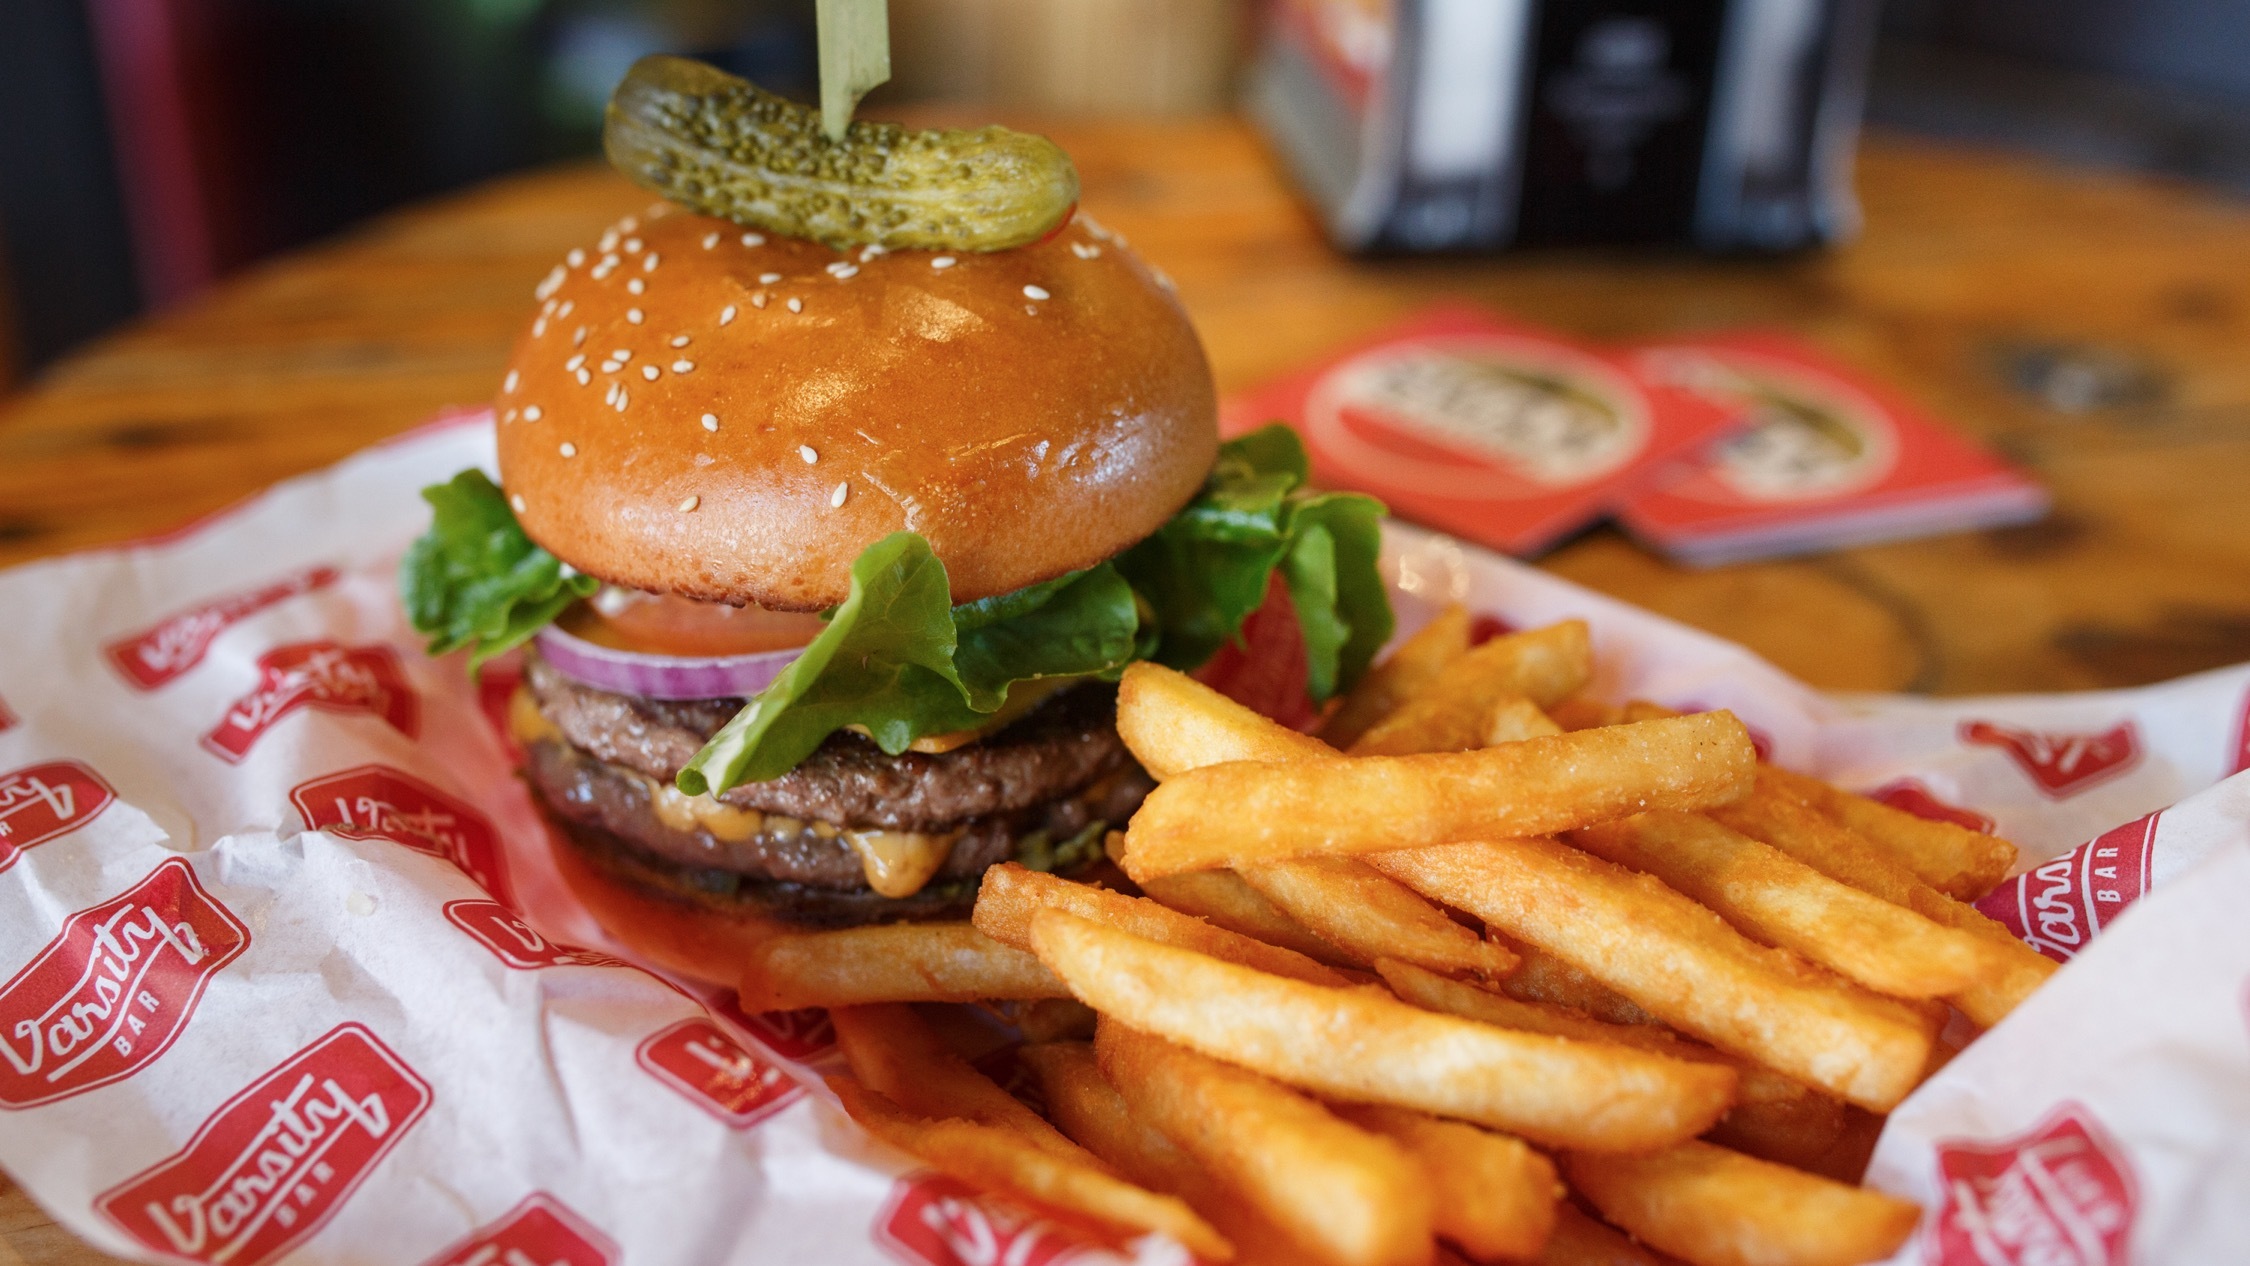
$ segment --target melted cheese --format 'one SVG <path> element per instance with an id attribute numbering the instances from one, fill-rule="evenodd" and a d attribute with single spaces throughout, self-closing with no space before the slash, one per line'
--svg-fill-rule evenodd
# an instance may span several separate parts
<path id="1" fill-rule="evenodd" d="M 948 858 L 956 841 L 964 832 L 960 830 L 939 834 L 893 831 L 843 831 L 843 838 L 859 853 L 869 887 L 884 897 L 903 898 L 919 892 Z"/>
<path id="2" fill-rule="evenodd" d="M 519 745 L 527 746 L 540 741 L 562 742 L 565 738 L 558 727 L 541 710 L 529 689 L 519 686 L 510 697 L 507 718 L 509 731 Z"/>
<path id="3" fill-rule="evenodd" d="M 668 827 L 689 834 L 700 828 L 716 838 L 732 842 L 743 842 L 764 833 L 781 833 L 769 830 L 775 820 L 758 811 L 725 804 L 708 795 L 689 796 L 672 785 L 643 776 L 642 780 L 649 790 L 652 809 Z"/>

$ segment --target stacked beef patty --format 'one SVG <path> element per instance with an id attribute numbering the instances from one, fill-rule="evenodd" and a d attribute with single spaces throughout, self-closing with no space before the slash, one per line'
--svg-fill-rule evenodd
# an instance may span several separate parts
<path id="1" fill-rule="evenodd" d="M 838 731 L 800 765 L 777 779 L 735 787 L 717 798 L 684 796 L 672 784 L 679 769 L 744 705 L 741 699 L 666 701 L 601 691 L 568 678 L 533 654 L 514 708 L 514 730 L 527 750 L 526 775 L 571 842 L 599 865 L 634 882 L 714 907 L 758 909 L 793 922 L 826 925 L 965 915 L 984 869 L 1011 858 L 1040 869 L 1074 871 L 1099 856 L 1104 827 L 1122 827 L 1151 785 L 1114 730 L 1115 688 L 1094 682 L 1062 690 L 1007 727 L 949 751 L 887 755 L 859 733 Z"/>

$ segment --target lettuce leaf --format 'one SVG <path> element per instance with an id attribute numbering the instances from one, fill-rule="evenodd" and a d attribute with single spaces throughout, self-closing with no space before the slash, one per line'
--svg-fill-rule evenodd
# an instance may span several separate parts
<path id="1" fill-rule="evenodd" d="M 402 599 L 412 625 L 429 638 L 429 653 L 439 655 L 469 646 L 472 672 L 492 657 L 525 642 L 573 602 L 596 591 L 596 579 L 567 571 L 558 558 L 532 543 L 514 519 L 502 493 L 482 471 L 469 468 L 446 483 L 426 487 L 421 494 L 433 509 L 432 527 L 410 547 L 399 570 Z"/>
<path id="2" fill-rule="evenodd" d="M 1002 706 L 1014 684 L 1044 678 L 1116 674 L 1136 657 L 1138 608 L 1130 587 L 1109 563 L 996 598 L 953 607 L 945 568 L 921 536 L 901 531 L 869 546 L 854 563 L 850 593 L 806 651 L 734 718 L 678 773 L 677 784 L 687 794 L 716 793 L 741 783 L 775 778 L 797 765 L 837 728 L 860 725 L 885 752 L 896 755 L 921 736 L 978 727 Z"/>
<path id="3" fill-rule="evenodd" d="M 1202 493 L 1158 532 L 1116 559 L 1118 569 L 1154 608 L 1160 633 L 1153 659 L 1186 672 L 1199 667 L 1224 645 L 1239 642 L 1244 621 L 1265 599 L 1269 575 L 1280 568 L 1305 639 L 1310 694 L 1323 701 L 1357 681 L 1394 627 L 1386 591 L 1376 568 L 1383 508 L 1379 502 L 1363 495 L 1307 491 L 1308 463 L 1300 441 L 1288 427 L 1275 423 L 1225 444 Z"/>

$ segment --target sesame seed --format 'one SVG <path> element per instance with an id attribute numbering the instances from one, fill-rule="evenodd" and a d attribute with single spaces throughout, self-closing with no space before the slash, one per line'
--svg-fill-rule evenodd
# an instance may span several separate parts
<path id="1" fill-rule="evenodd" d="M 659 254 L 655 252 L 650 252 L 643 261 L 644 272 L 653 272 L 659 264 L 660 258 Z"/>
<path id="2" fill-rule="evenodd" d="M 844 504 L 848 494 L 848 482 L 840 482 L 830 494 L 829 503 L 832 508 L 839 508 Z"/>
<path id="3" fill-rule="evenodd" d="M 729 324 L 735 319 L 738 311 L 736 305 L 728 305 L 721 310 L 718 323 L 722 326 Z"/>
<path id="4" fill-rule="evenodd" d="M 825 270 L 839 280 L 849 278 L 858 272 L 857 267 L 847 262 L 838 261 L 827 265 Z"/>
<path id="5" fill-rule="evenodd" d="M 581 367 L 588 358 L 582 352 L 571 357 L 565 364 L 565 369 L 575 371 Z M 514 379 L 515 375 L 511 372 L 508 389 L 514 391 Z"/>
<path id="6" fill-rule="evenodd" d="M 566 256 L 566 264 L 572 268 L 582 266 L 587 256 L 583 249 L 573 248 Z"/>
<path id="7" fill-rule="evenodd" d="M 693 371 L 695 367 L 694 362 L 686 359 L 679 359 L 672 362 L 671 369 L 676 374 L 685 374 Z"/>
<path id="8" fill-rule="evenodd" d="M 627 238 L 622 249 L 628 254 L 635 254 L 642 250 L 644 243 L 637 237 Z"/>
<path id="9" fill-rule="evenodd" d="M 612 270 L 618 267 L 622 262 L 620 257 L 614 253 L 605 253 L 603 257 L 595 267 L 603 271 Z"/>
<path id="10" fill-rule="evenodd" d="M 801 313 L 803 310 L 803 304 L 800 298 L 795 297 L 791 297 L 787 302 L 786 306 L 791 313 Z"/>
<path id="11" fill-rule="evenodd" d="M 629 323 L 637 325 L 642 324 L 645 318 L 641 309 L 637 308 L 632 308 L 627 311 L 626 316 Z"/>
<path id="12" fill-rule="evenodd" d="M 781 273 L 771 272 L 761 273 L 759 277 L 760 284 L 771 285 L 779 282 L 782 278 Z"/>
<path id="13" fill-rule="evenodd" d="M 715 414 L 706 413 L 701 416 L 701 424 L 706 431 L 715 432 L 719 427 L 719 420 Z"/>
<path id="14" fill-rule="evenodd" d="M 705 236 L 702 240 L 702 247 L 706 250 L 714 249 L 718 243 L 721 235 L 716 231 Z"/>
<path id="15" fill-rule="evenodd" d="M 580 326 L 575 331 L 573 337 L 573 347 L 582 346 L 588 334 L 588 327 L 584 326 Z"/>
<path id="16" fill-rule="evenodd" d="M 629 362 L 633 354 L 630 349 L 614 349 L 610 355 L 611 359 L 621 364 Z"/>
<path id="17" fill-rule="evenodd" d="M 502 415 L 501 419 L 503 423 L 510 423 L 514 421 L 518 415 L 518 411 L 513 408 L 508 408 Z"/>
<path id="18" fill-rule="evenodd" d="M 577 380 L 582 386 L 589 384 L 591 379 L 590 371 L 584 368 L 580 368 L 574 372 Z"/>
<path id="19" fill-rule="evenodd" d="M 698 495 L 690 495 L 680 502 L 678 509 L 683 513 L 695 511 L 701 502 Z"/>
<path id="20" fill-rule="evenodd" d="M 671 347 L 680 348 L 688 346 L 691 341 L 690 336 L 683 334 L 674 336 L 669 342 Z"/>
<path id="21" fill-rule="evenodd" d="M 1030 315 L 1037 315 L 1039 310 L 1036 305 L 1026 303 L 1024 307 L 1025 312 Z"/>
<path id="22" fill-rule="evenodd" d="M 1101 247 L 1087 243 L 1073 243 L 1070 248 L 1078 258 L 1089 260 L 1098 257 L 1101 253 Z"/>
<path id="23" fill-rule="evenodd" d="M 565 280 L 566 274 L 562 266 L 557 265 L 546 275 L 535 289 L 535 299 L 548 300 Z"/>
<path id="24" fill-rule="evenodd" d="M 659 378 L 662 371 L 658 366 L 651 364 L 643 366 L 642 373 L 645 380 L 653 382 Z"/>
<path id="25" fill-rule="evenodd" d="M 549 298 L 542 306 L 540 310 L 541 315 L 554 316 L 557 306 L 556 300 Z"/>
<path id="26" fill-rule="evenodd" d="M 546 331 L 548 319 L 543 316 L 535 320 L 532 331 L 534 337 L 542 337 Z"/>
<path id="27" fill-rule="evenodd" d="M 511 369 L 505 377 L 503 385 L 504 393 L 513 394 L 518 388 L 520 376 L 518 371 Z"/>
<path id="28" fill-rule="evenodd" d="M 615 410 L 620 413 L 624 412 L 629 402 L 629 393 L 621 384 L 614 405 Z"/>
<path id="29" fill-rule="evenodd" d="M 616 398 L 619 393 L 619 384 L 613 381 L 609 384 L 605 393 L 604 404 L 614 404 Z"/>
<path id="30" fill-rule="evenodd" d="M 575 457 L 577 453 L 577 449 L 574 443 L 566 441 L 559 446 L 560 455 L 566 459 Z"/>
<path id="31" fill-rule="evenodd" d="M 629 293 L 636 295 L 644 294 L 646 287 L 642 278 L 631 278 L 626 285 Z"/>
<path id="32" fill-rule="evenodd" d="M 1044 301 L 1051 298 L 1050 292 L 1037 285 L 1027 284 L 1021 288 L 1024 296 L 1035 301 Z"/>
<path id="33" fill-rule="evenodd" d="M 860 255 L 860 261 L 864 263 L 875 257 L 887 254 L 887 249 L 879 244 L 869 244 L 862 251 Z"/>
<path id="34" fill-rule="evenodd" d="M 755 233 L 744 233 L 740 239 L 743 246 L 755 248 L 764 244 L 765 239 L 762 235 Z"/>
<path id="35" fill-rule="evenodd" d="M 575 305 L 575 300 L 566 300 L 561 305 L 555 314 L 559 317 L 567 317 L 574 311 Z"/>
<path id="36" fill-rule="evenodd" d="M 535 404 L 526 407 L 523 412 L 524 419 L 534 422 L 540 421 L 544 413 L 540 406 Z"/>
<path id="37" fill-rule="evenodd" d="M 768 297 L 764 292 L 760 292 L 753 295 L 752 301 L 753 306 L 760 309 L 766 307 L 768 301 Z"/>
<path id="38" fill-rule="evenodd" d="M 937 256 L 930 261 L 933 269 L 941 270 L 953 267 L 957 261 L 953 256 Z"/>
<path id="39" fill-rule="evenodd" d="M 510 503 L 514 511 L 519 514 L 525 512 L 526 508 L 526 501 L 520 493 L 511 495 Z"/>
<path id="40" fill-rule="evenodd" d="M 801 458 L 808 464 L 813 464 L 817 462 L 818 456 L 817 452 L 811 445 L 800 445 L 798 452 Z"/>
<path id="41" fill-rule="evenodd" d="M 619 232 L 630 234 L 638 227 L 639 221 L 637 217 L 629 215 L 619 221 L 617 227 Z"/>
<path id="42" fill-rule="evenodd" d="M 614 249 L 619 239 L 619 232 L 614 228 L 605 232 L 597 244 L 597 250 L 605 253 Z"/>

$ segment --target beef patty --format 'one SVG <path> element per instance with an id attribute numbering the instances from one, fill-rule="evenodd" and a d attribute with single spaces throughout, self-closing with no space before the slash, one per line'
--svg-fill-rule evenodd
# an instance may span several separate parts
<path id="1" fill-rule="evenodd" d="M 950 752 L 885 754 L 871 739 L 845 730 L 833 734 L 797 767 L 775 779 L 736 786 L 718 797 L 726 805 L 846 827 L 922 831 L 947 829 L 967 821 L 1028 809 L 1083 787 L 1130 760 L 1115 729 L 1115 687 L 1091 683 L 1062 691 L 1005 729 Z M 692 756 L 741 708 L 743 700 L 664 701 L 600 691 L 568 678 L 534 655 L 526 657 L 526 681 L 541 711 L 573 746 L 597 758 L 669 784 Z"/>

